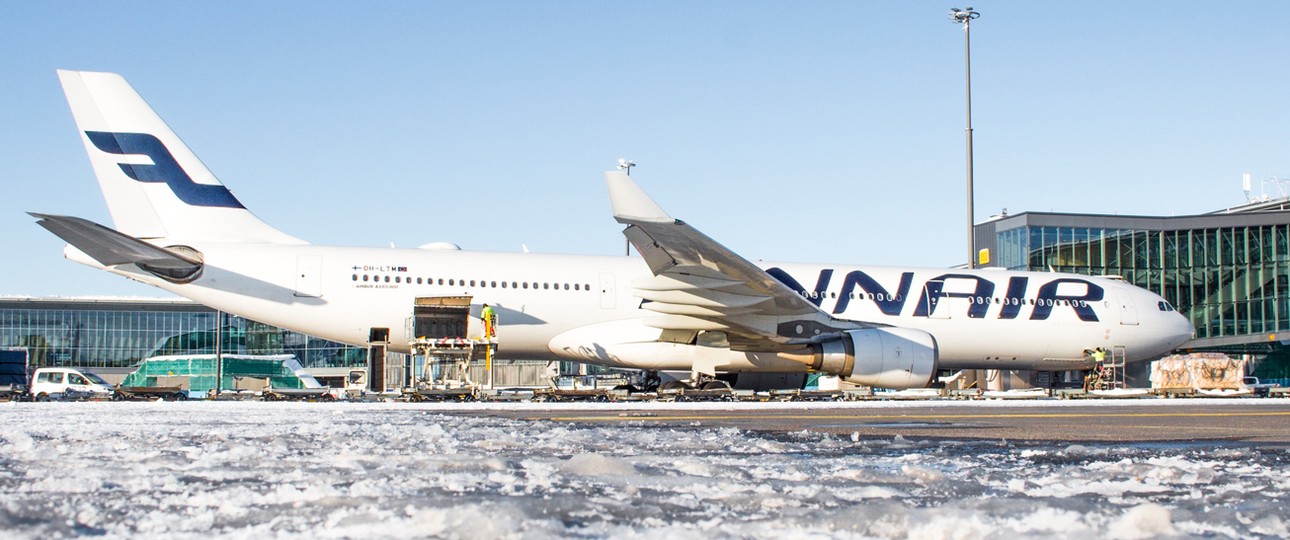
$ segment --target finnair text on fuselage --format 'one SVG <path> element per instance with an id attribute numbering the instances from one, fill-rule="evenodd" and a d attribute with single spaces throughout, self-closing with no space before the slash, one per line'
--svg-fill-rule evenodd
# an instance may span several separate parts
<path id="1" fill-rule="evenodd" d="M 939 274 L 925 280 L 916 288 L 911 288 L 915 281 L 915 273 L 910 271 L 901 272 L 898 279 L 885 285 L 868 272 L 861 270 L 847 271 L 838 289 L 831 289 L 835 269 L 828 268 L 820 270 L 813 290 L 807 291 L 792 275 L 777 266 L 766 271 L 820 308 L 826 308 L 829 300 L 834 300 L 831 314 L 846 315 L 853 302 L 872 302 L 883 315 L 897 317 L 903 314 L 914 317 L 934 317 L 945 299 L 962 298 L 968 306 L 964 316 L 973 319 L 985 319 L 991 310 L 997 310 L 997 319 L 1015 319 L 1029 306 L 1029 320 L 1046 320 L 1053 314 L 1054 308 L 1068 307 L 1083 321 L 1096 323 L 1099 319 L 1091 304 L 1104 300 L 1104 289 L 1086 279 L 1070 277 L 1043 280 L 1033 297 L 1026 296 L 1033 276 L 1011 276 L 1006 279 L 1006 288 L 1001 289 L 996 282 L 984 276 L 959 272 Z M 905 307 L 909 302 L 911 289 L 920 295 L 907 314 Z M 994 296 L 999 289 L 1006 291 L 1001 297 Z"/>

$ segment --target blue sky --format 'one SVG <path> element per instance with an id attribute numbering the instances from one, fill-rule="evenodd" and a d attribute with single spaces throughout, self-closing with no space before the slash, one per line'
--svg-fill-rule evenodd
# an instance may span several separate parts
<path id="1" fill-rule="evenodd" d="M 620 255 L 622 230 L 612 219 L 600 173 L 626 157 L 639 164 L 632 174 L 664 208 L 750 259 L 949 267 L 965 259 L 963 33 L 946 16 L 953 3 L 929 2 L 328 2 L 127 2 L 0 2 L 0 119 L 3 162 L 0 226 L 7 260 L 0 268 L 0 295 L 167 295 L 62 259 L 62 242 L 36 225 L 24 211 L 70 214 L 111 223 L 53 70 L 61 68 L 121 72 L 248 208 L 280 229 L 315 243 L 405 247 L 450 240 L 468 249 Z M 1197 214 L 1242 203 L 1241 174 L 1290 176 L 1290 37 L 1278 2 L 1093 2 L 1065 4 L 980 1 L 972 36 L 977 218 L 982 219 L 1003 209 L 1156 215 Z"/>

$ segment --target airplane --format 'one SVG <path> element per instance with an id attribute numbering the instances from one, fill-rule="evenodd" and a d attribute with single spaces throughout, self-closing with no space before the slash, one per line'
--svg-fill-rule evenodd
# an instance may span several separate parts
<path id="1" fill-rule="evenodd" d="M 1092 368 L 1094 351 L 1121 350 L 1129 363 L 1166 355 L 1193 335 L 1193 325 L 1160 296 L 1115 278 L 1046 272 L 758 262 L 747 260 L 662 209 L 626 172 L 604 172 L 614 218 L 640 256 L 594 256 L 466 251 L 447 244 L 411 249 L 314 245 L 273 228 L 252 214 L 211 172 L 128 83 L 118 74 L 59 70 L 58 75 L 111 215 L 114 229 L 78 217 L 33 213 L 39 224 L 67 242 L 65 257 L 243 317 L 348 344 L 368 345 L 375 330 L 386 331 L 392 352 L 410 352 L 413 330 L 408 322 L 417 298 L 470 297 L 471 335 L 479 335 L 478 309 L 486 302 L 498 312 L 498 357 L 576 361 L 617 368 L 690 371 L 689 384 L 711 383 L 721 374 L 827 373 L 858 385 L 896 389 L 927 387 L 941 370 L 980 369 L 1065 371 Z"/>

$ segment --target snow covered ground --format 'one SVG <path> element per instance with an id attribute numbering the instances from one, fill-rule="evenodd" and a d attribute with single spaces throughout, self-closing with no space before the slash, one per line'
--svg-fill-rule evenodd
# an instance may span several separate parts
<path id="1" fill-rule="evenodd" d="M 767 434 L 740 430 L 617 424 L 608 426 L 510 420 L 458 413 L 469 409 L 457 405 L 152 402 L 148 403 L 0 403 L 0 529 L 8 539 L 74 536 L 195 538 L 222 537 L 341 538 L 389 537 L 510 538 L 581 537 L 713 538 L 732 537 L 842 538 L 1029 538 L 1290 537 L 1290 455 L 1284 450 L 1226 445 L 1046 446 L 1006 442 L 938 442 L 811 433 Z"/>

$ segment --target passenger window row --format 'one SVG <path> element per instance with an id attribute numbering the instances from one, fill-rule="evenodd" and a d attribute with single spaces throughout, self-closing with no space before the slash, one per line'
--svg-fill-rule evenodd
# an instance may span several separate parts
<path id="1" fill-rule="evenodd" d="M 439 279 L 415 277 L 415 284 L 459 286 L 489 288 L 547 290 L 559 290 L 590 291 L 590 284 L 566 283 L 501 281 L 483 280 L 448 279 L 440 278 Z M 414 284 L 414 278 L 401 276 L 358 274 L 352 274 L 352 281 L 359 282 L 410 284 Z"/>
<path id="2" fill-rule="evenodd" d="M 901 295 L 896 294 L 870 293 L 858 293 L 860 294 L 853 293 L 849 294 L 849 299 L 863 299 L 867 298 L 871 300 L 901 300 Z M 812 292 L 802 291 L 801 295 L 812 299 L 826 296 L 830 298 L 837 298 L 837 292 L 831 292 L 826 295 L 822 293 L 812 291 Z"/>

